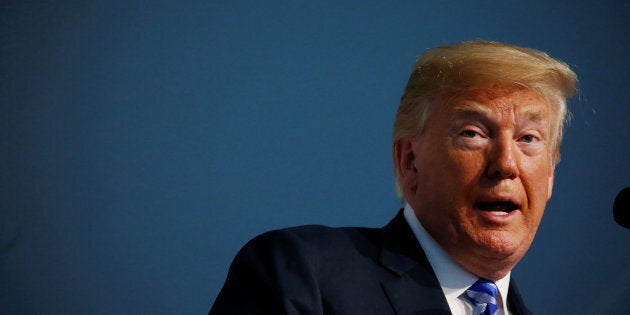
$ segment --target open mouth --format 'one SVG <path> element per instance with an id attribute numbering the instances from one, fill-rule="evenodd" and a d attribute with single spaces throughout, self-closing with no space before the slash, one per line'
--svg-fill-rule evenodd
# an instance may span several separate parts
<path id="1" fill-rule="evenodd" d="M 496 201 L 494 202 L 476 202 L 474 205 L 475 209 L 492 212 L 498 214 L 508 214 L 513 211 L 519 208 L 518 205 L 510 201 Z"/>

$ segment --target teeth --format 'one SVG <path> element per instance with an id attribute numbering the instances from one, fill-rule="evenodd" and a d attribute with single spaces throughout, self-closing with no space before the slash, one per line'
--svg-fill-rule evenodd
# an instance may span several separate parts
<path id="1" fill-rule="evenodd" d="M 498 211 L 491 211 L 494 215 L 505 216 L 509 214 L 508 212 Z"/>
<path id="2" fill-rule="evenodd" d="M 517 207 L 514 203 L 510 202 L 477 202 L 475 205 L 478 209 L 486 211 L 490 211 L 496 214 L 499 214 L 499 212 L 508 213 L 512 211 L 513 210 L 517 209 Z"/>

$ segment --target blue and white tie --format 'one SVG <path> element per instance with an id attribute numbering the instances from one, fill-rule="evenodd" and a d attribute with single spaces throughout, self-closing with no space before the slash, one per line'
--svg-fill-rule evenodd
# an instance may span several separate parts
<path id="1" fill-rule="evenodd" d="M 473 315 L 494 315 L 498 309 L 497 302 L 497 295 L 498 289 L 495 283 L 491 281 L 483 279 L 479 279 L 466 291 L 466 295 L 473 305 Z"/>

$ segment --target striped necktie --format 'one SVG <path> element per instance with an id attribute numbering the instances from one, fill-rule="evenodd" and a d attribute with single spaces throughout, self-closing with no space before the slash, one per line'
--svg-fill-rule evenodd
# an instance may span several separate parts
<path id="1" fill-rule="evenodd" d="M 473 315 L 495 315 L 498 309 L 497 302 L 497 295 L 498 289 L 495 283 L 491 281 L 483 279 L 479 279 L 466 291 L 466 295 L 473 306 Z"/>

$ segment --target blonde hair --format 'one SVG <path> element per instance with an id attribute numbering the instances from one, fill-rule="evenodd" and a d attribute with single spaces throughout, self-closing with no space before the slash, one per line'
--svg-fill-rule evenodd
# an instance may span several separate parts
<path id="1" fill-rule="evenodd" d="M 483 85 L 515 86 L 535 91 L 547 99 L 555 116 L 552 122 L 552 159 L 555 164 L 559 161 L 563 128 L 568 116 L 566 101 L 576 90 L 577 76 L 566 63 L 552 58 L 544 52 L 503 43 L 487 41 L 470 41 L 448 46 L 437 47 L 429 50 L 417 60 L 404 92 L 394 121 L 393 140 L 394 169 L 397 183 L 397 190 L 400 195 L 399 169 L 396 160 L 397 144 L 400 140 L 416 136 L 421 132 L 433 106 L 440 106 L 433 101 L 438 97 L 467 91 Z"/>

